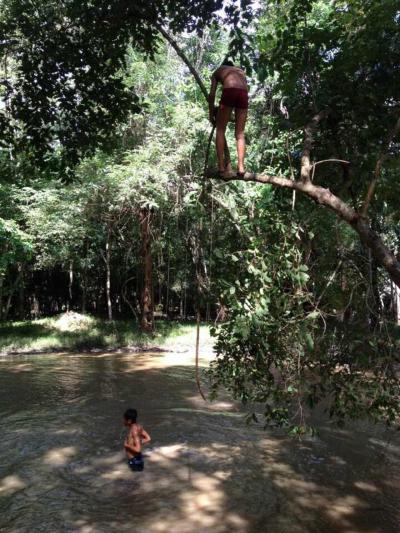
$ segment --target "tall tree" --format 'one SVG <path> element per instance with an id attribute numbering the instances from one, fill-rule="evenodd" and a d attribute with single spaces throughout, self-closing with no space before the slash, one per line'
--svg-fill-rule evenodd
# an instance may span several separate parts
<path id="1" fill-rule="evenodd" d="M 39 163 L 58 162 L 50 156 L 56 148 L 65 164 L 73 165 L 93 147 L 107 146 L 113 128 L 130 110 L 138 111 L 141 107 L 133 86 L 124 84 L 123 70 L 126 66 L 126 51 L 129 43 L 153 58 L 159 43 L 159 27 L 165 26 L 173 31 L 200 31 L 219 17 L 234 25 L 238 23 L 242 12 L 249 17 L 251 0 L 242 0 L 240 9 L 233 1 L 225 2 L 224 12 L 222 0 L 201 1 L 197 0 L 140 1 L 112 0 L 108 2 L 68 0 L 60 3 L 44 0 L 33 3 L 29 0 L 3 0 L 0 5 L 0 53 L 2 57 L 11 56 L 15 62 L 14 75 L 3 80 L 8 113 L 0 112 L 0 142 L 4 147 L 33 152 Z"/>

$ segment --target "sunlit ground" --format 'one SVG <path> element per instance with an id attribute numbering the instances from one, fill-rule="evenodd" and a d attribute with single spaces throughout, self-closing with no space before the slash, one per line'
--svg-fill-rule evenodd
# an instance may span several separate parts
<path id="1" fill-rule="evenodd" d="M 82 351 L 94 349 L 116 349 L 122 347 L 148 347 L 161 346 L 167 349 L 179 348 L 181 350 L 193 344 L 193 338 L 195 327 L 195 323 L 157 320 L 155 334 L 147 334 L 140 331 L 137 323 L 133 320 L 121 320 L 109 321 L 75 312 L 67 312 L 56 316 L 34 320 L 0 323 L 0 355 L 12 353 L 27 353 L 48 351 L 75 350 Z M 210 342 L 210 338 L 207 325 L 201 327 L 203 343 Z"/>

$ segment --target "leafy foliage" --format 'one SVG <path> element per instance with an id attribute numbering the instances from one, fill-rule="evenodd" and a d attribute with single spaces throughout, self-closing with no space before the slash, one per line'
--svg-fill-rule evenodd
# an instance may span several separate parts
<path id="1" fill-rule="evenodd" d="M 216 345 L 217 357 L 212 374 L 215 385 L 223 385 L 233 392 L 234 396 L 246 403 L 263 405 L 265 421 L 269 423 L 288 424 L 291 414 L 290 409 L 309 388 L 310 384 L 305 375 L 305 370 L 313 363 L 314 331 L 319 313 L 313 310 L 312 297 L 308 287 L 309 282 L 308 267 L 304 264 L 298 245 L 301 229 L 291 217 L 277 214 L 269 218 L 274 205 L 264 205 L 262 199 L 258 206 L 253 225 L 248 228 L 248 247 L 231 255 L 229 259 L 236 268 L 236 281 L 224 290 L 223 299 L 229 310 L 229 318 L 219 327 Z M 261 227 L 259 235 L 254 230 Z"/>
<path id="2" fill-rule="evenodd" d="M 59 3 L 47 0 L 42 0 L 38 3 L 30 0 L 1 1 L 0 34 L 8 37 L 0 49 L 5 54 L 11 53 L 15 62 L 14 77 L 4 81 L 6 89 L 7 113 L 0 114 L 0 142 L 5 146 L 11 145 L 36 157 L 39 164 L 50 158 L 55 146 L 59 147 L 61 159 L 73 165 L 93 147 L 108 147 L 110 133 L 128 112 L 139 112 L 141 103 L 135 93 L 135 85 L 126 85 L 123 74 L 126 64 L 128 43 L 153 58 L 159 44 L 158 26 L 166 23 L 172 31 L 200 31 L 217 17 L 216 13 L 223 7 L 222 0 L 212 0 L 207 2 L 182 0 L 177 1 L 135 2 L 116 0 L 105 2 L 94 0 L 86 2 L 71 0 Z M 225 19 L 235 25 L 239 22 L 241 10 L 229 1 L 225 8 Z M 244 1 L 241 6 L 244 12 L 250 8 L 251 1 Z"/>
<path id="3" fill-rule="evenodd" d="M 206 78 L 229 52 L 252 71 L 250 118 L 247 125 L 247 168 L 294 179 L 299 175 L 304 126 L 315 113 L 326 108 L 328 116 L 314 136 L 313 159 L 345 159 L 352 164 L 318 164 L 312 175 L 315 184 L 323 184 L 358 210 L 399 109 L 398 18 L 395 1 L 335 2 L 285 0 L 263 3 L 263 18 L 244 32 L 240 30 L 241 19 L 257 19 L 248 2 L 228 3 L 223 15 L 220 2 L 119 2 L 6 1 L 0 19 L 9 41 L 1 47 L 3 82 L 0 212 L 2 253 L 0 303 L 3 319 L 48 315 L 71 309 L 105 315 L 107 289 L 115 316 L 137 319 L 139 294 L 143 284 L 139 211 L 144 208 L 152 215 L 150 225 L 154 299 L 158 316 L 190 319 L 200 309 L 203 318 L 215 321 L 217 359 L 210 372 L 215 394 L 222 385 L 247 404 L 250 414 L 268 424 L 287 425 L 295 435 L 307 431 L 315 406 L 322 406 L 337 422 L 364 417 L 393 424 L 399 415 L 398 365 L 400 298 L 396 289 L 346 223 L 297 195 L 249 183 L 215 183 L 202 178 L 209 130 L 203 96 L 172 49 L 160 43 L 158 24 L 183 35 L 175 36 L 198 71 Z M 399 145 L 392 140 L 369 214 L 372 226 L 396 252 L 399 248 L 398 181 Z M 75 166 L 75 180 L 65 185 L 66 167 Z M 205 287 L 199 297 L 199 263 Z M 233 134 L 227 137 L 232 153 L 235 149 Z M 226 29 L 217 26 L 222 19 L 231 23 Z M 216 165 L 213 150 L 208 165 Z"/>

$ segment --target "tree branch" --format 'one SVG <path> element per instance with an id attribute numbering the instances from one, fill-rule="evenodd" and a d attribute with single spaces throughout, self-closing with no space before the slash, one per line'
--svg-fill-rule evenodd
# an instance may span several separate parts
<path id="1" fill-rule="evenodd" d="M 304 129 L 304 133 L 303 152 L 301 160 L 301 180 L 304 182 L 310 181 L 310 174 L 312 167 L 310 160 L 311 153 L 313 145 L 313 135 L 319 124 L 328 114 L 330 112 L 327 110 L 322 110 L 314 116 L 310 122 L 306 125 Z"/>
<path id="2" fill-rule="evenodd" d="M 298 191 L 308 196 L 316 202 L 329 208 L 350 225 L 358 234 L 362 242 L 371 250 L 372 254 L 379 265 L 386 269 L 394 283 L 400 288 L 400 263 L 395 256 L 387 247 L 377 233 L 372 230 L 365 217 L 361 216 L 351 207 L 327 189 L 313 184 L 310 179 L 310 174 L 313 167 L 310 160 L 313 143 L 313 135 L 320 122 L 329 114 L 329 110 L 322 110 L 314 116 L 304 129 L 304 145 L 301 163 L 301 181 L 293 181 L 284 177 L 263 175 L 251 173 L 245 173 L 244 177 L 240 178 L 234 173 L 226 173 L 222 180 L 227 181 L 237 180 L 248 181 L 253 181 L 261 183 L 268 183 L 273 185 Z M 194 77 L 207 101 L 208 101 L 208 93 L 198 73 L 174 39 L 163 29 L 161 25 L 157 24 L 157 28 L 174 49 L 179 57 L 183 60 Z M 215 172 L 207 172 L 208 177 L 217 177 Z M 395 129 L 393 137 L 400 126 L 399 119 Z"/>
<path id="3" fill-rule="evenodd" d="M 370 249 L 373 256 L 379 265 L 385 269 L 395 284 L 400 288 L 400 263 L 395 256 L 385 244 L 380 237 L 370 226 L 366 218 L 357 213 L 354 209 L 334 194 L 329 189 L 315 185 L 310 181 L 305 182 L 300 180 L 294 181 L 284 177 L 261 174 L 250 173 L 246 172 L 244 176 L 240 177 L 234 173 L 225 173 L 224 177 L 220 177 L 216 171 L 208 172 L 208 177 L 222 180 L 227 182 L 236 180 L 268 184 L 301 192 L 319 204 L 327 207 L 348 224 L 357 232 L 362 243 Z"/>
<path id="4" fill-rule="evenodd" d="M 346 160 L 344 160 L 332 158 L 332 159 L 321 160 L 314 163 L 313 164 L 312 166 L 315 167 L 320 164 L 330 162 L 336 162 L 344 164 L 350 164 L 350 162 Z"/>
<path id="5" fill-rule="evenodd" d="M 377 182 L 381 173 L 382 167 L 384 162 L 388 156 L 388 152 L 391 143 L 400 131 L 400 115 L 394 127 L 390 130 L 383 148 L 375 166 L 374 175 L 369 185 L 365 199 L 363 205 L 361 209 L 361 215 L 366 216 L 369 206 L 374 194 Z"/>
<path id="6" fill-rule="evenodd" d="M 156 23 L 156 27 L 158 30 L 172 47 L 180 58 L 182 59 L 195 79 L 205 98 L 208 103 L 208 92 L 204 84 L 196 70 L 189 60 L 186 55 L 183 51 L 179 46 L 175 40 L 160 24 Z"/>

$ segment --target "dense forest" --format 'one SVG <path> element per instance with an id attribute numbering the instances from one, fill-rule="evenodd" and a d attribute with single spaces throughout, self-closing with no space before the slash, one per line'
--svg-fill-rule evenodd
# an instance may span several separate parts
<path id="1" fill-rule="evenodd" d="M 396 0 L 288 0 L 255 2 L 187 1 L 64 0 L 0 0 L 0 321 L 29 320 L 73 310 L 113 320 L 128 318 L 150 332 L 157 328 L 156 318 L 192 320 L 197 316 L 211 325 L 217 357 L 209 373 L 215 392 L 221 385 L 249 405 L 263 404 L 265 422 L 290 426 L 296 432 L 305 431 L 304 410 L 322 403 L 337 422 L 365 417 L 394 424 L 400 413 L 399 350 L 400 334 L 400 233 L 398 200 L 400 193 L 400 10 Z M 250 108 L 246 131 L 246 175 L 218 177 L 212 126 L 207 119 L 209 76 L 228 57 L 246 71 L 250 89 Z M 235 140 L 231 126 L 227 139 L 231 156 L 235 162 Z"/>

